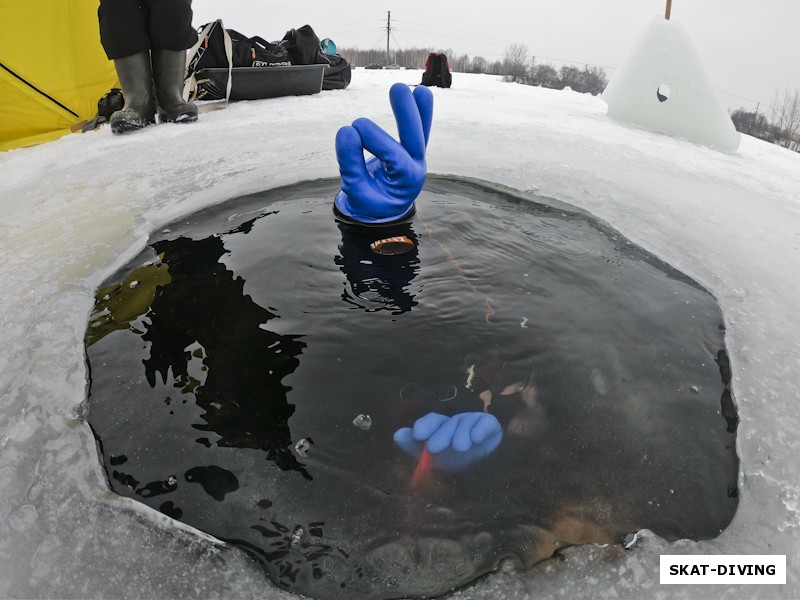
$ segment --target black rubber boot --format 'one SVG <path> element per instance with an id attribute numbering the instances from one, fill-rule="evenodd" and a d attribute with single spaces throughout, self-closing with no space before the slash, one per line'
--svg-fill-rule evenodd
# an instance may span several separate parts
<path id="1" fill-rule="evenodd" d="M 182 96 L 185 73 L 186 50 L 179 50 L 153 49 L 152 54 L 153 71 L 160 121 L 183 123 L 196 121 L 198 117 L 197 107 L 193 103 L 185 101 Z"/>
<path id="2" fill-rule="evenodd" d="M 156 108 L 152 70 L 149 50 L 113 61 L 121 86 L 125 102 L 124 108 L 113 113 L 109 120 L 113 134 L 120 134 L 140 129 L 155 122 L 155 116 Z"/>

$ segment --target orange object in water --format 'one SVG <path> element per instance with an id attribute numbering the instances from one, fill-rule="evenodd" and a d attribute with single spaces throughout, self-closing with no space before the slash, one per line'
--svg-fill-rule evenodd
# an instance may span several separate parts
<path id="1" fill-rule="evenodd" d="M 386 255 L 396 255 L 406 253 L 414 248 L 414 242 L 406 236 L 395 236 L 378 240 L 370 244 L 370 249 L 379 254 Z"/>
<path id="2" fill-rule="evenodd" d="M 415 469 L 411 482 L 410 487 L 412 491 L 417 491 L 426 481 L 433 467 L 433 458 L 427 448 L 427 443 L 425 443 L 418 463 Z"/>

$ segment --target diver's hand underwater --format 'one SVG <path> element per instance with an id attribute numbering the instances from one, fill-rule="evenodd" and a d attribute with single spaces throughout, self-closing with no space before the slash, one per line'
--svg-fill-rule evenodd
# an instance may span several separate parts
<path id="1" fill-rule="evenodd" d="M 463 470 L 477 460 L 493 452 L 501 442 L 503 435 L 502 429 L 496 417 L 488 413 L 476 412 L 460 413 L 450 417 L 437 413 L 431 412 L 420 418 L 414 423 L 413 428 L 407 427 L 397 430 L 394 435 L 394 441 L 407 453 L 419 457 L 427 443 L 427 450 L 433 458 L 434 467 L 452 471 Z"/>
<path id="2" fill-rule="evenodd" d="M 433 95 L 427 87 L 417 87 L 413 93 L 407 85 L 397 82 L 390 90 L 390 101 L 396 120 L 400 141 L 398 142 L 371 120 L 359 117 L 351 126 L 342 127 L 336 135 L 336 151 L 341 175 L 342 189 L 335 198 L 335 207 L 345 217 L 357 222 L 369 224 L 386 224 L 402 219 L 414 211 L 414 201 L 421 191 L 427 175 L 425 156 L 433 116 Z M 374 155 L 365 163 L 364 149 Z"/>

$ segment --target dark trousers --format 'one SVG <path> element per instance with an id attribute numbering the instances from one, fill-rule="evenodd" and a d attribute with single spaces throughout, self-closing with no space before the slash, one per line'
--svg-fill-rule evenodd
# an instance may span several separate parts
<path id="1" fill-rule="evenodd" d="M 192 25 L 192 17 L 191 0 L 100 0 L 98 12 L 101 40 L 102 44 L 109 59 L 122 58 L 152 49 L 185 50 L 197 42 L 197 34 Z"/>

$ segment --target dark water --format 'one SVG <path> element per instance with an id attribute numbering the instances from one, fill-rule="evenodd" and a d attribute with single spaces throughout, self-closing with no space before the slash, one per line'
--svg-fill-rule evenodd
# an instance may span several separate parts
<path id="1" fill-rule="evenodd" d="M 175 223 L 102 287 L 86 336 L 91 378 L 88 411 L 112 489 L 250 552 L 276 584 L 318 598 L 388 598 L 441 594 L 494 568 L 506 556 L 531 565 L 569 544 L 619 542 L 625 533 L 647 528 L 669 539 L 715 537 L 731 521 L 737 505 L 736 415 L 730 393 L 721 313 L 712 296 L 698 285 L 589 217 L 461 183 L 436 180 L 427 182 L 412 223 L 387 230 L 336 224 L 331 211 L 335 182 L 308 183 L 233 200 Z M 482 409 L 486 392 L 504 429 L 504 440 L 494 453 L 462 472 L 433 471 L 414 489 L 410 484 L 417 462 L 394 445 L 391 433 L 431 410 L 447 414 Z M 369 249 L 371 241 L 403 234 L 417 243 L 413 252 L 381 257 Z M 359 414 L 371 417 L 369 429 L 353 425 Z"/>

